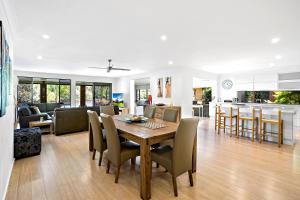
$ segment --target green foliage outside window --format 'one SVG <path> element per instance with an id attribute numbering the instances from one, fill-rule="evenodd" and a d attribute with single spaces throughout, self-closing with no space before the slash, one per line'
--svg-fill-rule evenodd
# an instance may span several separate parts
<path id="1" fill-rule="evenodd" d="M 47 103 L 59 103 L 59 85 L 47 85 Z"/>
<path id="2" fill-rule="evenodd" d="M 274 92 L 275 103 L 282 104 L 300 104 L 300 91 L 276 91 L 278 92 Z"/>

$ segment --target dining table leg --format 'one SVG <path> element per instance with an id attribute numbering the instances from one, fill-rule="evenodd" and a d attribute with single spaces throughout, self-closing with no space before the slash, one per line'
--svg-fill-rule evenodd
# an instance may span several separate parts
<path id="1" fill-rule="evenodd" d="M 140 174 L 141 172 L 140 181 L 140 195 L 142 199 L 147 200 L 151 198 L 151 161 L 150 146 L 147 140 L 143 140 L 140 145 L 140 159 L 141 161 L 140 166 Z"/>

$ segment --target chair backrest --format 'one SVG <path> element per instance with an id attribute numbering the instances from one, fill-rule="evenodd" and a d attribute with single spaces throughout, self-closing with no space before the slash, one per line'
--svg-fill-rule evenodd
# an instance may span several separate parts
<path id="1" fill-rule="evenodd" d="M 89 117 L 89 122 L 91 126 L 93 135 L 93 146 L 95 150 L 101 151 L 103 146 L 103 137 L 101 125 L 99 120 L 98 115 L 95 111 L 92 111 L 88 110 L 87 112 Z"/>
<path id="2" fill-rule="evenodd" d="M 166 108 L 168 109 L 165 109 L 163 116 L 163 120 L 166 121 L 173 122 L 177 122 L 178 112 L 178 110 L 176 109 Z"/>
<path id="3" fill-rule="evenodd" d="M 145 117 L 150 118 L 154 118 L 156 108 L 154 107 L 156 106 L 152 106 L 148 105 L 145 107 L 144 115 Z"/>
<path id="4" fill-rule="evenodd" d="M 280 109 L 260 109 L 260 119 L 267 119 L 272 117 L 270 116 L 277 116 L 278 123 L 279 122 L 281 122 L 282 116 L 282 110 Z M 265 115 L 266 117 L 263 116 Z M 273 117 L 272 119 L 274 120 Z"/>
<path id="5" fill-rule="evenodd" d="M 242 107 L 237 109 L 238 113 L 238 117 L 248 117 L 253 119 L 251 120 L 255 120 L 255 116 L 256 118 L 255 113 L 256 115 L 255 110 L 255 108 L 254 107 L 250 107 L 244 108 Z"/>
<path id="6" fill-rule="evenodd" d="M 104 127 L 106 131 L 107 146 L 108 150 L 107 155 L 108 158 L 113 164 L 118 166 L 120 163 L 120 147 L 120 142 L 117 129 L 116 128 L 115 124 L 111 116 L 110 115 L 102 114 L 101 113 L 101 117 Z"/>
<path id="7" fill-rule="evenodd" d="M 104 114 L 112 116 L 115 115 L 114 108 L 113 106 L 100 106 L 100 113 L 104 113 Z"/>
<path id="8" fill-rule="evenodd" d="M 179 175 L 187 171 L 192 169 L 192 160 L 194 141 L 196 136 L 198 123 L 199 123 L 199 119 L 197 118 L 188 118 L 184 119 L 181 119 L 180 123 L 176 132 L 175 137 L 173 152 L 173 172 L 175 176 Z"/>

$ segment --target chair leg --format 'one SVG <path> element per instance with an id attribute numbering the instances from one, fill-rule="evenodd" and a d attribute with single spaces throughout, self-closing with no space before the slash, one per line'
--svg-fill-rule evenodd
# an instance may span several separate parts
<path id="1" fill-rule="evenodd" d="M 173 186 L 174 194 L 177 198 L 178 194 L 177 189 L 177 184 L 176 177 L 174 176 L 172 176 Z"/>
<path id="2" fill-rule="evenodd" d="M 106 172 L 108 175 L 110 168 L 110 161 L 108 160 L 107 164 L 107 168 Z"/>
<path id="3" fill-rule="evenodd" d="M 188 170 L 189 177 L 190 185 L 191 186 L 193 186 L 193 181 L 192 170 Z"/>
<path id="4" fill-rule="evenodd" d="M 103 154 L 103 152 L 100 152 L 100 156 L 98 166 L 102 166 L 101 165 Z"/>
<path id="5" fill-rule="evenodd" d="M 264 123 L 263 124 L 263 140 L 265 140 L 266 129 L 266 125 L 268 124 Z"/>
<path id="6" fill-rule="evenodd" d="M 119 176 L 120 170 L 120 164 L 117 168 L 115 178 L 115 183 L 118 183 Z"/>
<path id="7" fill-rule="evenodd" d="M 96 160 L 95 159 L 96 150 L 94 148 L 93 153 L 92 160 Z"/>
<path id="8" fill-rule="evenodd" d="M 159 163 L 156 163 L 156 168 L 159 168 Z"/>
<path id="9" fill-rule="evenodd" d="M 244 120 L 242 120 L 242 130 L 241 128 L 242 132 L 242 136 L 244 136 Z"/>
<path id="10" fill-rule="evenodd" d="M 252 142 L 254 142 L 254 137 L 255 129 L 254 124 L 255 126 L 254 121 L 252 121 Z"/>
<path id="11" fill-rule="evenodd" d="M 278 147 L 282 146 L 281 145 L 281 125 L 279 122 L 278 127 Z"/>

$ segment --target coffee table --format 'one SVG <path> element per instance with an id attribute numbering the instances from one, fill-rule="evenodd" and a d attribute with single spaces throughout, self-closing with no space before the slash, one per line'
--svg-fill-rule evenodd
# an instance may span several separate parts
<path id="1" fill-rule="evenodd" d="M 33 121 L 29 122 L 29 128 L 36 127 L 45 126 L 49 126 L 50 130 L 50 132 L 49 130 L 50 134 L 53 134 L 54 133 L 53 122 L 52 120 L 44 120 L 42 121 Z"/>

